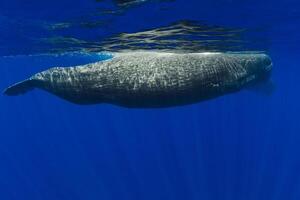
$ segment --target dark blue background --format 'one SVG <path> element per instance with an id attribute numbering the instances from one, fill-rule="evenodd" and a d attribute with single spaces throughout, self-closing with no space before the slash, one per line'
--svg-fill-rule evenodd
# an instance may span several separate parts
<path id="1" fill-rule="evenodd" d="M 262 38 L 263 47 L 273 59 L 274 69 L 272 79 L 277 88 L 271 96 L 262 95 L 248 90 L 193 105 L 164 109 L 129 109 L 108 105 L 78 106 L 64 101 L 43 91 L 35 90 L 25 95 L 16 97 L 0 96 L 0 199 L 33 200 L 99 199 L 108 200 L 126 199 L 149 200 L 157 199 L 254 200 L 274 199 L 279 200 L 300 200 L 300 126 L 299 113 L 300 109 L 299 62 L 299 32 L 300 2 L 291 0 L 281 1 L 235 0 L 193 1 L 154 1 L 122 8 L 108 1 L 98 3 L 91 1 L 60 1 L 6 1 L 1 1 L 0 30 L 0 49 L 2 55 L 13 55 L 0 57 L 0 88 L 4 88 L 37 72 L 53 66 L 66 66 L 86 63 L 101 59 L 98 55 L 69 54 L 65 55 L 41 55 L 21 56 L 41 52 L 45 52 L 49 46 L 40 47 L 32 42 L 32 38 L 48 37 L 52 35 L 78 35 L 82 38 L 88 39 L 92 37 L 99 38 L 123 31 L 139 31 L 145 28 L 152 28 L 183 19 L 198 20 L 220 25 L 247 28 L 254 35 Z M 106 16 L 92 14 L 91 20 L 110 19 L 108 27 L 92 29 L 75 28 L 56 33 L 40 28 L 43 23 L 88 20 L 92 12 L 105 6 L 117 10 L 121 10 L 119 14 Z"/>

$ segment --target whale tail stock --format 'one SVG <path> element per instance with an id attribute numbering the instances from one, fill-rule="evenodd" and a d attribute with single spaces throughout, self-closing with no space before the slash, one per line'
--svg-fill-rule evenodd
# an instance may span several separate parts
<path id="1" fill-rule="evenodd" d="M 35 80 L 31 79 L 26 79 L 26 80 L 19 82 L 10 86 L 3 91 L 3 94 L 10 96 L 14 96 L 23 94 L 35 88 Z"/>

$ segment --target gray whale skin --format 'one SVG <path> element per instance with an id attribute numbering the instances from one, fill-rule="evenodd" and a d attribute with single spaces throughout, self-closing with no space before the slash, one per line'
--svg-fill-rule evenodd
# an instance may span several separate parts
<path id="1" fill-rule="evenodd" d="M 247 86 L 267 80 L 269 78 L 272 68 L 272 61 L 266 54 L 256 53 L 174 53 L 152 52 L 129 52 L 127 53 L 115 53 L 112 59 L 80 66 L 70 67 L 58 67 L 52 68 L 34 75 L 28 79 L 8 87 L 3 93 L 7 95 L 18 95 L 26 92 L 34 88 L 40 88 L 69 101 L 78 104 L 87 104 L 108 103 L 126 107 L 145 108 L 153 108 L 166 107 L 190 104 L 238 91 Z"/>

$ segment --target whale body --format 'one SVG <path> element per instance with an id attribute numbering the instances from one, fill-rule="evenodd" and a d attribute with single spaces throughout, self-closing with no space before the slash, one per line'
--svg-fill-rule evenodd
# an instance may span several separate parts
<path id="1" fill-rule="evenodd" d="M 7 95 L 17 95 L 22 94 L 32 89 L 37 88 L 45 90 L 64 99 L 77 104 L 87 104 L 108 103 L 126 107 L 145 108 L 154 108 L 176 106 L 190 104 L 220 96 L 230 93 L 236 92 L 249 85 L 256 84 L 269 78 L 272 68 L 272 61 L 268 55 L 259 53 L 176 53 L 154 52 L 130 52 L 126 53 L 115 53 L 112 59 L 74 67 L 54 67 L 36 74 L 25 80 L 8 87 L 3 93 Z"/>

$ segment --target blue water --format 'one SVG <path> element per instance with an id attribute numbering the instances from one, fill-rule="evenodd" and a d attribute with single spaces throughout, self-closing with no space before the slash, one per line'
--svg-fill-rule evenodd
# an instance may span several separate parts
<path id="1" fill-rule="evenodd" d="M 109 53 L 95 53 L 108 50 L 101 45 L 104 41 L 122 44 L 124 33 L 129 34 L 165 27 L 188 20 L 204 28 L 197 32 L 197 40 L 187 43 L 193 39 L 194 33 L 188 33 L 182 44 L 197 44 L 194 51 L 208 50 L 239 50 L 264 51 L 271 56 L 274 66 L 272 78 L 276 88 L 272 95 L 266 95 L 247 90 L 192 105 L 163 109 L 129 109 L 105 104 L 82 106 L 72 104 L 40 90 L 35 90 L 25 95 L 14 97 L 0 96 L 0 200 L 94 200 L 98 199 L 107 200 L 199 199 L 208 200 L 300 200 L 300 123 L 299 46 L 300 2 L 295 0 L 268 0 L 264 1 L 252 0 L 222 0 L 202 1 L 196 0 L 152 1 L 134 2 L 127 4 L 116 1 L 79 1 L 23 1 L 11 0 L 0 2 L 0 86 L 2 90 L 14 82 L 22 80 L 37 72 L 56 66 L 70 66 L 88 63 L 111 58 Z M 141 42 L 139 48 L 153 47 L 165 50 L 188 50 L 176 43 L 172 46 L 165 46 L 159 42 L 162 37 L 149 46 Z M 134 46 L 126 45 L 113 48 L 122 51 Z M 171 39 L 179 36 L 168 35 Z M 218 33 L 226 35 L 225 39 Z M 238 35 L 230 34 L 237 31 Z"/>

